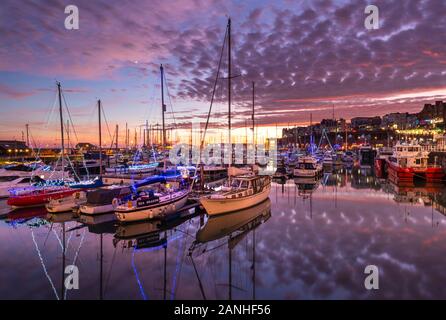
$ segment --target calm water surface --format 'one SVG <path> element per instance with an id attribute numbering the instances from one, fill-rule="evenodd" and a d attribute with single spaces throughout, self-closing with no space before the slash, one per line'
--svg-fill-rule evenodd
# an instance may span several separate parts
<path id="1" fill-rule="evenodd" d="M 303 180 L 297 181 L 291 180 L 274 183 L 269 201 L 247 210 L 210 219 L 197 215 L 191 218 L 176 219 L 166 222 L 147 222 L 123 226 L 108 221 L 112 215 L 91 219 L 84 225 L 67 214 L 49 216 L 43 209 L 29 209 L 4 216 L 0 223 L 0 299 L 268 299 L 309 299 L 446 298 L 446 228 L 443 203 L 446 207 L 446 191 L 443 186 L 398 187 L 377 180 L 368 173 L 355 169 L 351 172 L 327 175 L 315 185 Z M 64 267 L 73 264 L 79 268 L 79 290 L 63 291 Z M 370 264 L 378 266 L 380 273 L 379 290 L 369 291 L 364 288 L 364 268 Z M 5 201 L 0 201 L 0 210 L 4 213 L 8 210 Z"/>

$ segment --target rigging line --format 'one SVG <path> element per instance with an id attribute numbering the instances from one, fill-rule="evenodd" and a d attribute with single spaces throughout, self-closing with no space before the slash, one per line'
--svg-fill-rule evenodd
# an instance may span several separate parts
<path id="1" fill-rule="evenodd" d="M 180 256 L 183 257 L 185 248 L 186 237 L 184 237 L 183 241 L 180 242 L 180 248 L 178 249 L 178 253 L 176 261 L 176 267 L 174 275 L 172 282 L 171 296 L 171 300 L 174 300 L 175 295 L 177 286 L 177 277 L 179 274 L 181 270 L 183 259 L 180 260 L 182 261 L 178 261 L 180 258 Z"/>
<path id="2" fill-rule="evenodd" d="M 62 96 L 65 107 L 67 111 L 68 116 L 73 130 L 75 138 L 76 138 L 76 142 L 79 143 L 78 135 L 73 122 L 72 119 L 70 111 L 68 107 L 68 105 L 65 98 L 65 95 L 63 90 L 61 90 L 62 92 Z"/>
<path id="3" fill-rule="evenodd" d="M 55 107 L 57 102 L 57 90 L 55 90 L 54 93 L 54 101 L 52 106 L 47 114 L 45 123 L 44 128 L 45 129 L 49 128 L 48 127 L 48 125 L 54 112 Z"/>
<path id="4" fill-rule="evenodd" d="M 61 91 L 62 93 L 63 100 L 68 114 L 71 125 L 72 126 L 75 137 L 77 144 L 80 141 L 78 137 L 77 132 L 75 128 L 74 123 L 72 119 L 71 114 L 69 110 L 68 105 L 66 101 L 65 96 L 63 91 Z M 85 158 L 83 152 L 82 154 L 82 161 L 87 174 L 87 178 L 89 181 L 89 172 L 87 167 L 86 164 Z M 78 176 L 71 163 L 70 161 L 70 164 L 75 174 L 79 181 L 81 181 L 80 177 Z M 68 159 L 69 161 L 69 156 Z"/>
<path id="5" fill-rule="evenodd" d="M 57 291 L 51 278 L 49 275 L 43 260 L 43 258 L 36 242 L 33 230 L 31 230 L 31 234 L 32 238 L 34 244 L 39 258 L 45 274 L 52 288 L 57 299 L 58 300 L 60 300 Z"/>
<path id="6" fill-rule="evenodd" d="M 80 249 L 83 243 L 86 232 L 84 231 L 87 229 L 84 229 L 83 232 L 83 234 L 80 241 L 78 248 L 75 253 L 75 257 L 74 257 L 72 265 L 76 265 L 77 260 Z M 64 299 L 65 300 L 66 300 L 67 294 L 69 290 L 65 290 Z"/>
<path id="7" fill-rule="evenodd" d="M 111 263 L 106 282 L 104 290 L 104 294 L 106 292 L 108 287 L 111 276 L 112 267 L 113 267 L 115 259 L 117 248 L 118 247 L 115 247 L 114 252 L 113 254 Z"/>
<path id="8" fill-rule="evenodd" d="M 200 277 L 193 259 L 192 254 L 189 254 L 189 257 L 191 261 L 197 278 L 199 286 L 203 299 L 203 300 L 207 300 L 202 283 Z"/>
<path id="9" fill-rule="evenodd" d="M 148 300 L 148 298 L 145 292 L 139 277 L 136 267 L 134 259 L 135 253 L 135 247 L 133 247 L 132 257 L 131 262 L 133 270 L 134 271 L 137 282 L 141 295 L 143 299 L 144 300 Z"/>
<path id="10" fill-rule="evenodd" d="M 168 80 L 167 79 L 165 71 L 163 74 L 165 82 L 165 85 L 169 102 L 170 105 L 173 118 L 174 124 L 175 129 L 177 129 L 177 125 L 175 117 L 175 114 L 173 110 L 173 105 L 171 100 L 171 96 L 169 90 Z"/>
<path id="11" fill-rule="evenodd" d="M 103 107 L 102 106 L 101 110 L 104 117 L 104 118 L 106 125 L 106 126 L 109 136 L 110 139 L 113 140 L 112 137 L 109 127 L 105 112 Z"/>
<path id="12" fill-rule="evenodd" d="M 226 48 L 226 40 L 228 36 L 228 29 L 226 26 L 226 29 L 223 44 L 221 50 L 220 57 L 218 65 L 217 72 L 214 83 L 213 88 L 210 105 L 205 127 L 203 134 L 202 139 L 200 143 L 201 148 L 199 149 L 202 149 L 204 142 L 206 133 L 209 123 L 210 115 L 212 110 L 212 106 L 214 101 L 216 88 L 220 72 L 223 57 L 225 46 Z"/>

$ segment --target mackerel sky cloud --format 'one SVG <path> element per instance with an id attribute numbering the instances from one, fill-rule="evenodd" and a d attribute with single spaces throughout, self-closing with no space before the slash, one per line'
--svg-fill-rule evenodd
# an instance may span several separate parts
<path id="1" fill-rule="evenodd" d="M 1 138 L 11 138 L 26 121 L 11 115 L 11 108 L 35 116 L 29 121 L 44 122 L 53 103 L 56 79 L 62 82 L 70 108 L 76 116 L 73 120 L 81 129 L 89 127 L 96 97 L 103 100 L 110 122 L 137 126 L 146 120 L 155 124 L 160 119 L 158 73 L 160 62 L 166 66 L 170 94 L 176 122 L 203 121 L 207 111 L 228 15 L 233 22 L 233 73 L 241 76 L 233 80 L 235 121 L 242 125 L 249 112 L 252 80 L 256 82 L 258 123 L 272 126 L 308 122 L 311 112 L 314 120 L 330 117 L 333 103 L 337 117 L 350 118 L 356 116 L 380 115 L 395 111 L 417 112 L 424 103 L 446 98 L 446 2 L 442 0 L 404 1 L 321 0 L 309 1 L 231 1 L 183 0 L 157 1 L 68 1 L 58 0 L 36 1 L 6 1 L 0 5 L 0 100 Z M 380 10 L 380 29 L 367 31 L 364 26 L 364 7 L 374 3 Z M 78 6 L 80 14 L 80 30 L 64 29 L 64 7 L 70 3 Z M 214 122 L 223 124 L 225 120 L 226 81 L 219 80 Z"/>

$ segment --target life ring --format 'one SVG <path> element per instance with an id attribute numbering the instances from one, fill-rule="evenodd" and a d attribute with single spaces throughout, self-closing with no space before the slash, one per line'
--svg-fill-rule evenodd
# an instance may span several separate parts
<path id="1" fill-rule="evenodd" d="M 112 200 L 112 204 L 115 209 L 117 207 L 119 203 L 118 204 L 118 200 L 119 199 L 115 198 Z"/>

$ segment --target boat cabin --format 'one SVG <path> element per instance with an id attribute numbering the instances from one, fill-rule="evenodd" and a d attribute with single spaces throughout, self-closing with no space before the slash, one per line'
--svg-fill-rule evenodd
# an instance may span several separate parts
<path id="1" fill-rule="evenodd" d="M 397 144 L 394 148 L 393 156 L 388 159 L 394 163 L 403 168 L 412 168 L 410 167 L 419 168 L 424 168 L 428 166 L 428 153 L 422 150 L 422 146 L 415 144 Z"/>

